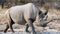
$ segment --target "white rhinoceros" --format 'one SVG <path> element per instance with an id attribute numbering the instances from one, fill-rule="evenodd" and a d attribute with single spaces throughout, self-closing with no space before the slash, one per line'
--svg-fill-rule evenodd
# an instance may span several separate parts
<path id="1" fill-rule="evenodd" d="M 32 30 L 33 34 L 35 34 L 35 30 L 33 24 L 33 23 L 36 19 L 37 15 L 39 16 L 39 21 L 43 20 L 43 19 L 45 16 L 45 14 L 46 16 L 48 11 L 44 12 L 46 13 L 42 13 L 42 11 L 41 11 L 32 3 L 27 3 L 29 4 L 15 6 L 12 7 L 7 10 L 8 12 L 7 11 L 9 22 L 9 24 L 7 24 L 6 29 L 3 31 L 6 32 L 10 26 L 11 29 L 13 33 L 14 32 L 12 26 L 14 23 L 21 24 L 22 25 L 26 24 L 26 32 L 29 32 L 28 29 L 30 25 L 32 28 Z"/>

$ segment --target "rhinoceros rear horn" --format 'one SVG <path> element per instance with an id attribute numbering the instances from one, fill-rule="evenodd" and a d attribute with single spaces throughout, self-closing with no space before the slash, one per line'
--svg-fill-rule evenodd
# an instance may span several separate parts
<path id="1" fill-rule="evenodd" d="M 46 12 L 45 11 L 44 15 L 47 15 L 48 11 L 47 9 Z"/>

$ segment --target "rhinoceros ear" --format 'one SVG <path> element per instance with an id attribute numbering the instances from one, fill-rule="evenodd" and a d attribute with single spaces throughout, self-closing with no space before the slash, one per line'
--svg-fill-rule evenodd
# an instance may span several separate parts
<path id="1" fill-rule="evenodd" d="M 48 11 L 47 9 L 46 12 L 45 11 L 44 15 L 47 15 Z"/>
<path id="2" fill-rule="evenodd" d="M 39 11 L 39 16 L 42 12 L 43 11 Z"/>

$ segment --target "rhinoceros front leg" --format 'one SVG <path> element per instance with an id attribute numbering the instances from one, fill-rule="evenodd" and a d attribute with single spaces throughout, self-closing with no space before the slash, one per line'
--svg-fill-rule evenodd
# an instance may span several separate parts
<path id="1" fill-rule="evenodd" d="M 36 34 L 35 29 L 33 25 L 34 20 L 31 18 L 30 17 L 28 22 L 30 23 L 27 25 L 31 26 L 32 30 L 32 32 L 30 33 L 35 34 Z"/>
<path id="2" fill-rule="evenodd" d="M 28 30 L 29 26 L 30 25 L 26 24 L 26 30 L 24 31 L 29 32 Z"/>

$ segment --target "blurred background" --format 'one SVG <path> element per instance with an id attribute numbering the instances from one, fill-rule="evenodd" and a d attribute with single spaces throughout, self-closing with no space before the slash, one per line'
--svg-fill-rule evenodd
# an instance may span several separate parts
<path id="1" fill-rule="evenodd" d="M 51 8 L 52 7 L 59 8 L 60 6 L 60 0 L 0 0 L 0 6 L 1 4 L 3 9 L 3 5 L 4 6 L 8 8 L 12 6 L 25 4 L 28 3 L 33 3 L 37 5 L 38 6 L 47 6 Z"/>
<path id="2" fill-rule="evenodd" d="M 46 8 L 47 10 L 48 8 L 48 16 L 47 21 L 48 21 L 52 20 L 52 21 L 48 23 L 46 27 L 40 27 L 38 23 L 37 22 L 37 21 L 34 23 L 36 30 L 40 32 L 47 31 L 60 31 L 60 0 L 0 0 L 0 31 L 4 30 L 6 27 L 6 26 L 2 24 L 7 24 L 8 21 L 6 16 L 4 16 L 5 13 L 7 9 L 9 9 L 11 7 L 18 5 L 23 5 L 29 3 L 33 3 L 38 7 L 39 7 L 40 10 L 44 12 Z M 14 25 L 13 28 L 18 30 L 16 30 L 17 32 L 19 30 L 19 31 L 23 31 L 24 27 L 20 25 Z M 20 30 L 18 29 L 22 29 L 23 30 Z M 54 19 L 55 20 L 53 20 L 53 19 Z"/>

